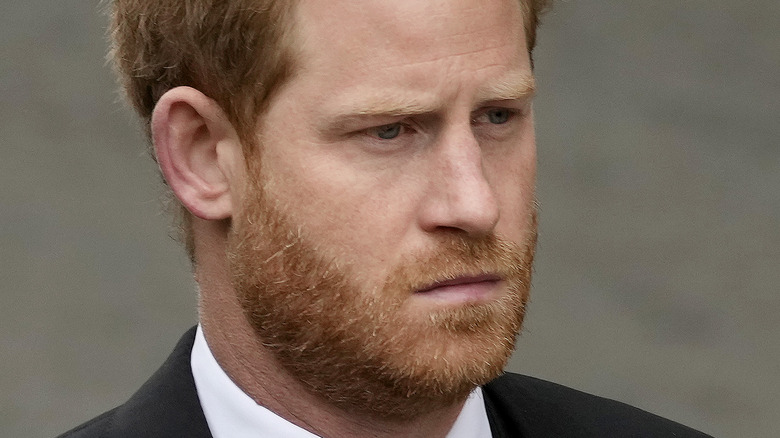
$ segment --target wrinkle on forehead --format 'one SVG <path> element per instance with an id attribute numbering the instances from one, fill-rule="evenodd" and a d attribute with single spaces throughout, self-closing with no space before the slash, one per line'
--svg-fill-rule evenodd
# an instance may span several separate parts
<path id="1" fill-rule="evenodd" d="M 480 7 L 478 2 L 462 1 L 441 1 L 395 0 L 391 2 L 380 0 L 302 0 L 296 12 L 303 45 L 304 63 L 317 61 L 316 53 L 327 43 L 328 50 L 353 59 L 370 57 L 369 47 L 383 46 L 383 58 L 376 61 L 384 66 L 391 66 L 400 59 L 419 63 L 430 62 L 449 56 L 462 56 L 493 49 L 500 50 L 509 41 L 522 41 L 521 47 L 525 47 L 522 14 L 518 0 L 505 0 L 493 4 L 493 8 Z M 496 17 L 507 25 L 496 26 Z M 355 40 L 354 35 L 360 35 L 360 41 Z"/>
<path id="2" fill-rule="evenodd" d="M 533 92 L 533 81 L 523 28 L 522 14 L 518 0 L 499 0 L 485 3 L 478 0 L 302 0 L 296 11 L 299 63 L 295 91 L 288 103 L 308 102 L 296 107 L 299 114 L 325 121 L 335 119 L 353 122 L 356 116 L 377 114 L 395 116 L 436 113 L 442 116 L 442 110 L 458 107 L 458 113 L 465 117 L 482 102 L 530 97 Z"/>

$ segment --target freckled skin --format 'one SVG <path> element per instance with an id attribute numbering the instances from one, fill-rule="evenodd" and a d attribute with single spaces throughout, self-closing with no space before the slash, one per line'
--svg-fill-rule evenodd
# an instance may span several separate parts
<path id="1" fill-rule="evenodd" d="M 515 123 L 520 124 L 509 139 L 497 143 L 478 136 L 471 122 L 476 88 L 516 71 L 531 73 L 518 3 L 502 2 L 487 7 L 471 2 L 420 2 L 411 0 L 398 2 L 370 1 L 303 1 L 297 15 L 302 45 L 299 74 L 277 94 L 263 122 L 263 171 L 282 205 L 290 205 L 289 213 L 302 222 L 338 254 L 347 257 L 369 281 L 381 279 L 388 265 L 392 266 L 410 252 L 427 247 L 436 230 L 448 227 L 479 234 L 492 231 L 516 243 L 528 235 L 528 218 L 534 200 L 535 154 L 532 113 Z M 354 138 L 335 140 L 322 134 L 321 129 L 330 115 L 344 107 L 357 106 L 369 96 L 403 96 L 435 102 L 437 110 L 424 121 L 407 148 L 380 154 Z"/>

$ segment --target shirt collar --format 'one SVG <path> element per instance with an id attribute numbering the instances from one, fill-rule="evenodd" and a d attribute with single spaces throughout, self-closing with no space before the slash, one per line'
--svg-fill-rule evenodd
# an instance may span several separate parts
<path id="1" fill-rule="evenodd" d="M 255 438 L 259 436 L 294 438 L 317 438 L 319 437 L 288 421 L 258 404 L 238 387 L 220 367 L 209 348 L 199 324 L 191 354 L 191 367 L 199 399 L 210 430 L 214 438 Z M 461 412 L 446 438 L 491 438 L 491 433 L 481 388 L 476 388 L 469 396 Z"/>

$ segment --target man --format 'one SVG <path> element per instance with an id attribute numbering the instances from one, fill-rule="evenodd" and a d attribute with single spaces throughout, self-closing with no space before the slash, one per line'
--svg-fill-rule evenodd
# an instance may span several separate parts
<path id="1" fill-rule="evenodd" d="M 526 377 L 502 374 L 524 317 L 536 237 L 532 48 L 541 1 L 297 0 L 117 0 L 113 17 L 114 55 L 130 99 L 148 124 L 160 170 L 182 208 L 182 226 L 200 289 L 200 325 L 185 336 L 164 366 L 125 404 L 64 435 L 71 437 L 253 436 L 336 437 L 703 436 L 694 431 L 627 406 Z"/>

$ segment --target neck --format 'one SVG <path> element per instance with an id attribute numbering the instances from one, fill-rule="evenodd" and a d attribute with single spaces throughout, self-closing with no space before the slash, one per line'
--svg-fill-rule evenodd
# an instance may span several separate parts
<path id="1" fill-rule="evenodd" d="M 197 248 L 196 278 L 200 287 L 199 309 L 201 326 L 209 347 L 216 360 L 232 381 L 256 402 L 290 422 L 317 435 L 325 437 L 445 437 L 462 409 L 464 401 L 428 412 L 421 412 L 417 417 L 402 420 L 350 412 L 346 409 L 335 406 L 323 398 L 308 391 L 298 378 L 288 373 L 262 344 L 246 319 L 230 282 L 229 271 L 220 242 L 213 242 L 206 248 Z"/>

